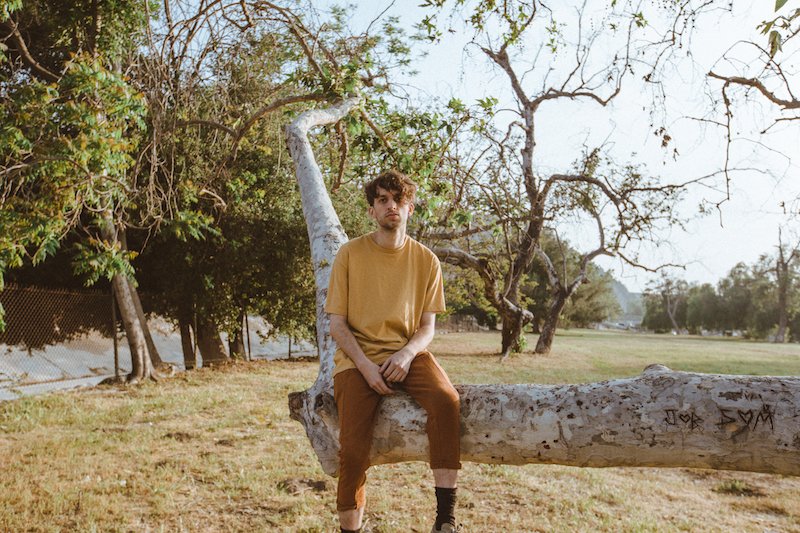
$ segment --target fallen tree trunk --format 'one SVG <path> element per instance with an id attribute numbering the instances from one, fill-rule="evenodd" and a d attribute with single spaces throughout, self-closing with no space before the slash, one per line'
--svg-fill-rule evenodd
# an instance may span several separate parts
<path id="1" fill-rule="evenodd" d="M 462 460 L 475 462 L 511 464 L 546 463 L 593 467 L 618 466 L 697 467 L 800 475 L 800 378 L 714 375 L 674 372 L 660 365 L 651 365 L 639 377 L 580 385 L 548 386 L 526 384 L 457 386 L 461 399 L 462 439 Z M 308 139 L 310 128 L 339 121 L 358 103 L 353 98 L 331 108 L 304 112 L 287 127 L 287 143 L 295 163 L 308 230 L 316 281 L 317 327 L 320 367 L 318 378 L 309 390 L 290 394 L 289 405 L 292 418 L 302 423 L 326 474 L 336 475 L 338 468 L 338 418 L 332 394 L 332 377 L 334 345 L 329 333 L 329 320 L 323 309 L 333 257 L 347 239 L 332 205 Z M 400 393 L 384 399 L 378 412 L 370 463 L 377 464 L 428 459 L 425 412 L 407 395 Z"/>
<path id="2" fill-rule="evenodd" d="M 660 365 L 651 365 L 639 377 L 579 385 L 547 386 L 526 384 L 457 386 L 461 399 L 462 437 L 462 460 L 484 463 L 518 464 L 541 463 L 596 467 L 618 466 L 693 467 L 800 475 L 800 378 L 716 375 L 676 372 Z M 424 430 L 426 414 L 408 395 L 400 394 L 384 399 L 379 410 L 371 454 L 371 464 L 427 460 L 428 446 Z M 333 397 L 295 393 L 290 400 L 292 415 L 296 420 L 308 404 L 314 406 L 329 435 L 327 441 L 338 441 L 338 425 Z M 338 466 L 337 449 L 321 449 L 311 440 L 325 471 L 335 476 Z"/>

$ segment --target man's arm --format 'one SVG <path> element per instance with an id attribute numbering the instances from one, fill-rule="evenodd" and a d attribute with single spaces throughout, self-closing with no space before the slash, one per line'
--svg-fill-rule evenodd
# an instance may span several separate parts
<path id="1" fill-rule="evenodd" d="M 432 312 L 423 312 L 421 319 L 420 326 L 406 345 L 400 350 L 396 352 L 380 366 L 380 371 L 384 378 L 389 382 L 402 382 L 407 375 L 411 364 L 417 354 L 425 350 L 433 339 L 435 332 L 435 322 L 436 314 Z"/>
<path id="2" fill-rule="evenodd" d="M 370 387 L 380 394 L 384 395 L 393 394 L 392 390 L 386 383 L 380 371 L 380 367 L 367 358 L 348 325 L 346 316 L 330 313 L 330 333 L 340 349 L 352 360 L 356 367 L 361 373 Z"/>

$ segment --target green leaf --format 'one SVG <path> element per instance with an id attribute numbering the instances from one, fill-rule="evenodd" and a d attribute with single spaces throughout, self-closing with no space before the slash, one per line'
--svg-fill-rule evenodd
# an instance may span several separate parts
<path id="1" fill-rule="evenodd" d="M 462 101 L 456 98 L 452 98 L 447 104 L 448 108 L 455 112 L 461 112 L 465 110 L 465 106 Z"/>
<path id="2" fill-rule="evenodd" d="M 770 56 L 773 57 L 777 54 L 777 52 L 781 50 L 782 46 L 781 45 L 781 34 L 777 31 L 773 30 L 770 34 L 769 39 L 770 52 Z"/>
<path id="3" fill-rule="evenodd" d="M 775 6 L 775 10 L 776 12 L 782 8 L 787 2 L 789 0 L 776 0 Z"/>

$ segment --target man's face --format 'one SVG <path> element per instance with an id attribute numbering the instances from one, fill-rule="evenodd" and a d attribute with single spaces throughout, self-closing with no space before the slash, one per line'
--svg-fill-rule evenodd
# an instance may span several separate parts
<path id="1" fill-rule="evenodd" d="M 377 195 L 369 209 L 370 216 L 375 219 L 380 227 L 387 230 L 393 231 L 401 227 L 405 228 L 408 218 L 413 212 L 414 208 L 414 204 L 402 198 L 399 191 L 389 191 L 379 186 L 377 189 Z"/>

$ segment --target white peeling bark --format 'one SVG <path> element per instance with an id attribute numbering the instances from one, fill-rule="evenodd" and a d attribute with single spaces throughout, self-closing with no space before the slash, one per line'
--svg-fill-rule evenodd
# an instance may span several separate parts
<path id="1" fill-rule="evenodd" d="M 483 463 L 516 464 L 542 463 L 592 467 L 625 466 L 670 467 L 693 467 L 800 475 L 800 378 L 789 377 L 732 376 L 674 372 L 663 366 L 651 365 L 640 377 L 579 385 L 547 386 L 522 384 L 457 386 L 461 399 L 462 437 L 462 460 Z M 428 453 L 424 411 L 404 393 L 384 399 L 379 410 L 371 454 L 371 465 L 427 459 Z M 335 408 L 332 397 L 315 400 L 332 442 L 338 441 Z M 335 476 L 338 462 L 335 449 L 315 449 L 326 472 Z"/>
<path id="2" fill-rule="evenodd" d="M 316 289 L 316 327 L 320 366 L 317 379 L 311 388 L 301 393 L 290 394 L 292 417 L 302 423 L 315 450 L 319 457 L 333 457 L 334 471 L 338 466 L 338 425 L 335 418 L 336 409 L 332 394 L 332 384 L 333 361 L 336 348 L 330 334 L 330 322 L 324 308 L 333 260 L 339 249 L 348 239 L 330 200 L 320 169 L 316 161 L 308 135 L 312 128 L 334 123 L 348 114 L 360 101 L 356 98 L 350 98 L 328 109 L 317 109 L 304 112 L 286 127 L 287 145 L 295 165 L 304 215 L 307 225 Z M 324 468 L 330 472 L 331 464 Z M 336 433 L 330 431 L 335 425 Z M 335 417 L 332 421 L 330 413 Z"/>
<path id="3" fill-rule="evenodd" d="M 615 466 L 696 467 L 800 475 L 800 378 L 713 375 L 678 372 L 653 364 L 640 377 L 579 385 L 550 386 L 532 385 L 469 385 L 456 387 L 461 397 L 462 461 L 510 464 L 543 463 L 596 467 Z M 302 423 L 325 472 L 335 476 L 338 469 L 338 419 L 332 393 L 332 377 L 334 346 L 329 334 L 329 322 L 323 310 L 333 256 L 347 239 L 332 206 L 307 137 L 309 128 L 338 121 L 358 103 L 351 99 L 329 109 L 309 111 L 297 118 L 287 129 L 289 148 L 295 162 L 309 234 L 317 288 L 317 325 L 320 366 L 318 379 L 308 391 L 290 394 L 290 416 Z M 428 459 L 425 412 L 404 393 L 385 398 L 378 413 L 371 453 L 371 464 Z"/>

